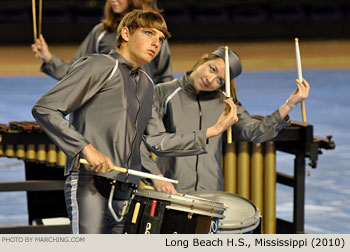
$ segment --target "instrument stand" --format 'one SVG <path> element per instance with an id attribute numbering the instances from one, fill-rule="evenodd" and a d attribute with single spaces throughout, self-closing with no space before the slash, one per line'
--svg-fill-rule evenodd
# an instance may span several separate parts
<path id="1" fill-rule="evenodd" d="M 289 129 L 281 132 L 276 139 L 276 149 L 285 152 L 295 155 L 294 164 L 294 176 L 278 172 L 277 173 L 277 183 L 289 186 L 293 188 L 293 222 L 292 222 L 277 218 L 277 233 L 284 234 L 304 234 L 305 210 L 304 208 L 305 200 L 305 187 L 306 165 L 305 158 L 309 158 L 310 162 L 309 164 L 312 168 L 316 168 L 317 164 L 318 155 L 322 153 L 321 148 L 326 149 L 335 149 L 335 142 L 331 140 L 332 136 L 327 136 L 327 138 L 313 137 L 313 126 L 306 124 L 293 122 Z"/>

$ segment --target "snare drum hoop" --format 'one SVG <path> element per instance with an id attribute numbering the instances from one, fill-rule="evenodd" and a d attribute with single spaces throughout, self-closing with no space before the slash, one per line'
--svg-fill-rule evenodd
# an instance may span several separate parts
<path id="1" fill-rule="evenodd" d="M 196 192 L 191 192 L 190 195 L 193 195 L 206 198 L 207 197 L 211 199 L 212 200 L 217 200 L 218 195 L 219 196 L 226 196 L 232 198 L 232 196 L 245 202 L 249 204 L 253 209 L 255 211 L 253 216 L 250 216 L 241 220 L 230 220 L 226 218 L 219 221 L 219 229 L 220 231 L 227 230 L 227 233 L 231 232 L 232 233 L 231 231 L 235 230 L 239 231 L 240 230 L 249 231 L 254 229 L 259 225 L 260 219 L 260 210 L 256 207 L 254 203 L 247 199 L 239 195 L 233 194 L 227 192 L 217 191 L 194 191 Z M 224 232 L 219 232 L 222 233 Z"/>
<path id="2" fill-rule="evenodd" d="M 190 195 L 180 195 L 168 194 L 151 190 L 143 189 L 138 189 L 135 194 L 137 196 L 167 201 L 171 203 L 165 207 L 168 209 L 203 215 L 220 218 L 224 218 L 224 214 L 225 208 L 223 203 L 217 202 L 203 198 L 198 197 Z"/>
<path id="3" fill-rule="evenodd" d="M 219 234 L 242 234 L 247 233 L 251 231 L 252 231 L 258 227 L 260 222 L 260 217 L 258 221 L 251 226 L 245 227 L 241 227 L 233 229 L 226 228 L 219 228 L 217 232 Z"/>

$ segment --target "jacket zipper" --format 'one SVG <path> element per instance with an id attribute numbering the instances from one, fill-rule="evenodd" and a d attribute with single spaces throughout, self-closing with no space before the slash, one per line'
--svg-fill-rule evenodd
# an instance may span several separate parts
<path id="1" fill-rule="evenodd" d="M 129 168 L 132 168 L 130 163 L 133 152 L 133 147 L 134 149 L 135 141 L 137 136 L 137 132 L 138 126 L 137 128 L 137 123 L 141 105 L 140 100 L 139 100 L 137 95 L 139 86 L 138 85 L 137 81 L 135 78 L 136 90 L 135 97 L 138 104 L 138 108 L 137 113 L 135 119 L 135 133 L 131 146 L 131 150 L 127 163 Z"/>
<path id="2" fill-rule="evenodd" d="M 201 130 L 202 126 L 201 128 L 202 120 L 202 112 L 200 103 L 199 99 L 199 95 L 197 95 L 197 100 L 199 111 L 199 130 Z M 199 155 L 196 155 L 196 178 L 195 187 L 195 191 L 197 191 L 198 183 L 198 167 L 199 159 Z"/>

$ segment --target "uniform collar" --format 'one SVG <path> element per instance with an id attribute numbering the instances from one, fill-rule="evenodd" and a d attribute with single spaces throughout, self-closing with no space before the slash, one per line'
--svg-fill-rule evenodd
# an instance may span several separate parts
<path id="1" fill-rule="evenodd" d="M 138 72 L 139 68 L 135 69 L 137 70 L 132 71 L 132 70 L 134 67 L 134 66 L 131 62 L 126 59 L 120 54 L 115 50 L 111 50 L 109 54 L 111 56 L 114 58 L 116 58 L 119 62 L 121 64 L 127 67 L 131 72 L 132 73 L 134 74 Z"/>
<path id="2" fill-rule="evenodd" d="M 191 71 L 187 71 L 189 72 L 185 72 L 182 78 L 183 82 L 182 80 L 184 90 L 192 94 L 196 95 L 196 91 L 192 84 L 190 82 L 189 76 L 191 73 Z"/>

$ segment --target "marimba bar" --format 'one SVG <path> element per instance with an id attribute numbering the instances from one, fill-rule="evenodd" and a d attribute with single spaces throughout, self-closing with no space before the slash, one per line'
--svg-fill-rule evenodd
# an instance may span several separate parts
<path id="1" fill-rule="evenodd" d="M 36 122 L 10 122 L 9 125 L 0 124 L 0 157 L 16 158 L 31 162 L 36 162 L 42 164 L 47 164 L 47 166 L 54 166 L 63 167 L 65 166 L 66 156 L 43 132 L 40 127 Z"/>

